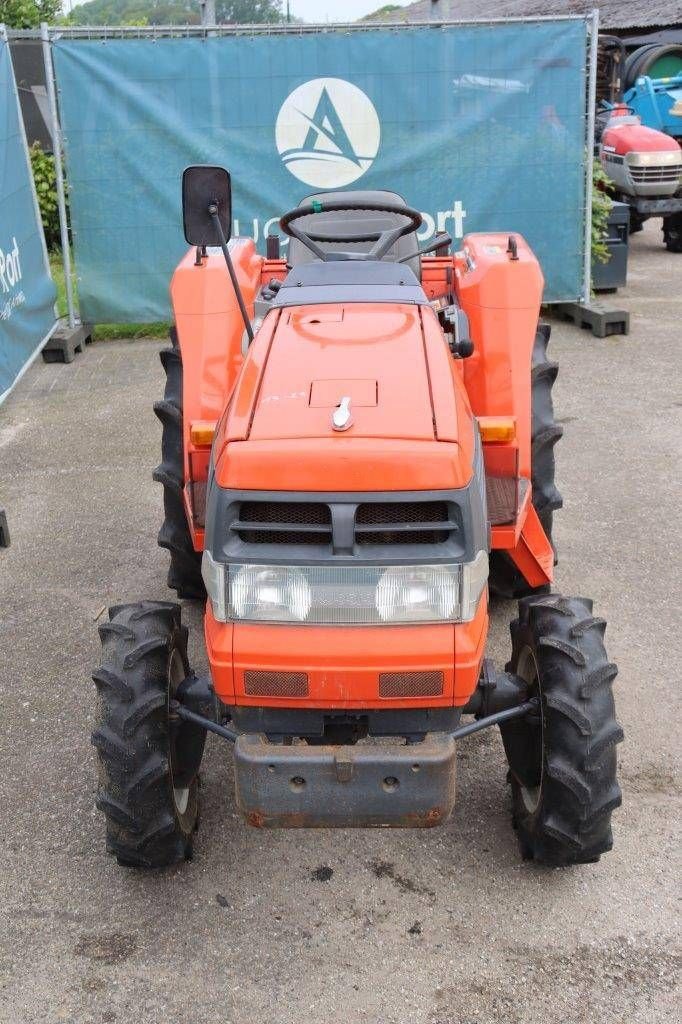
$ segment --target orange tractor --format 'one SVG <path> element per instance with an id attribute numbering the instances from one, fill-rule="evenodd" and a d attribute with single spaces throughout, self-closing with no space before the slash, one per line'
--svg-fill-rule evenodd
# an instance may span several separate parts
<path id="1" fill-rule="evenodd" d="M 612 846 L 611 813 L 622 801 L 616 777 L 616 744 L 622 739 L 611 692 L 617 668 L 605 656 L 603 619 L 593 616 L 592 601 L 553 594 L 552 512 L 562 504 L 554 482 L 554 444 L 562 434 L 553 417 L 551 389 L 558 367 L 546 358 L 549 329 L 537 322 L 544 282 L 538 262 L 520 235 L 471 234 L 453 255 L 446 235 L 420 250 L 416 234 L 423 218 L 393 192 L 349 192 L 313 195 L 279 221 L 289 240 L 286 260 L 274 235 L 263 259 L 250 239 L 231 239 L 230 178 L 221 168 L 192 167 L 183 178 L 184 235 L 192 247 L 172 277 L 173 345 L 160 353 L 167 376 L 165 397 L 154 407 L 163 425 L 162 461 L 154 476 L 163 484 L 165 517 L 158 542 L 170 551 L 169 584 L 180 597 L 205 600 L 204 631 L 210 674 L 191 672 L 179 603 L 145 601 L 113 607 L 100 630 L 103 660 L 93 676 L 100 696 L 95 733 L 100 775 L 97 805 L 106 817 L 107 848 L 122 864 L 157 868 L 190 857 L 198 821 L 199 771 L 207 731 L 233 742 L 237 803 L 248 823 L 258 827 L 428 827 L 446 821 L 454 805 L 456 741 L 489 726 L 499 726 L 509 766 L 513 816 L 523 857 L 554 866 L 594 861 Z M 489 589 L 520 600 L 509 664 L 501 672 L 486 657 Z"/>

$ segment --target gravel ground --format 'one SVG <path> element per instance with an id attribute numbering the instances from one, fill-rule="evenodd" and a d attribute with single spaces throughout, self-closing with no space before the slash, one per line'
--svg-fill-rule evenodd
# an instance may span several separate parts
<path id="1" fill-rule="evenodd" d="M 89 743 L 95 695 L 89 675 L 100 654 L 95 622 L 104 605 L 128 599 L 165 597 L 166 554 L 155 547 L 161 496 L 149 473 L 156 460 L 160 430 L 150 407 L 163 385 L 155 342 L 97 343 L 70 366 L 36 363 L 0 412 L 0 504 L 7 508 L 13 546 L 0 554 L 1 832 L 0 1021 L 93 1024 L 215 1024 L 334 1024 L 355 1021 L 404 1024 L 626 1024 L 679 1021 L 680 938 L 675 912 L 679 891 L 679 579 L 679 347 L 682 312 L 682 257 L 665 253 L 655 222 L 632 239 L 630 286 L 608 300 L 632 312 L 632 334 L 601 341 L 568 325 L 555 324 L 550 352 L 562 363 L 555 401 L 566 435 L 557 452 L 565 509 L 557 518 L 560 590 L 594 597 L 596 613 L 607 617 L 609 654 L 620 666 L 616 700 L 627 739 L 619 749 L 624 805 L 614 816 L 615 849 L 598 864 L 552 872 L 521 863 L 511 825 L 501 742 L 491 730 L 459 746 L 459 797 L 454 817 L 435 831 L 258 832 L 245 826 L 235 813 L 229 750 L 210 738 L 203 776 L 204 813 L 194 862 L 163 874 L 123 871 L 103 850 L 103 821 L 94 808 L 94 752 Z M 512 604 L 497 604 L 492 618 L 491 653 L 502 662 L 506 658 Z M 195 666 L 202 666 L 198 610 L 188 606 Z"/>

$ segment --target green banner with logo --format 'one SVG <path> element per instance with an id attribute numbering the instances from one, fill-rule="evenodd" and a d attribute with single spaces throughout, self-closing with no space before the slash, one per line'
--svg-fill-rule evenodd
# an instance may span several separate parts
<path id="1" fill-rule="evenodd" d="M 254 236 L 259 246 L 280 215 L 310 193 L 326 189 L 386 189 L 398 192 L 424 215 L 423 239 L 442 229 L 460 240 L 465 232 L 495 230 L 523 233 L 536 251 L 545 273 L 547 302 L 579 298 L 583 288 L 586 134 L 586 21 L 566 19 L 554 21 L 272 34 L 241 33 L 212 38 L 56 39 L 54 53 L 66 142 L 71 205 L 82 316 L 89 321 L 148 321 L 168 317 L 168 280 L 185 247 L 181 231 L 180 180 L 183 168 L 190 163 L 218 163 L 232 171 L 235 234 Z"/>
<path id="2" fill-rule="evenodd" d="M 41 224 L 38 212 L 8 44 L 0 28 L 0 402 L 8 394 L 18 378 L 42 346 L 55 324 L 54 306 L 55 289 L 50 277 Z"/>

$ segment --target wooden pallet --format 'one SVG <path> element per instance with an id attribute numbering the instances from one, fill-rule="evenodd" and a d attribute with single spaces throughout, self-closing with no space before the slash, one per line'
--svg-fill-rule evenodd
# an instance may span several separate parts
<path id="1" fill-rule="evenodd" d="M 579 328 L 591 330 L 593 335 L 601 338 L 612 335 L 627 335 L 629 331 L 630 312 L 620 309 L 609 308 L 596 301 L 592 301 L 584 303 L 577 302 L 567 303 L 559 303 L 552 308 L 562 319 L 573 322 Z"/>

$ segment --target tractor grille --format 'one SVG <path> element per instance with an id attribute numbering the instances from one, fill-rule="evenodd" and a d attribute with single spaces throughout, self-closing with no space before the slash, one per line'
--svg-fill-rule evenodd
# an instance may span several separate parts
<path id="1" fill-rule="evenodd" d="M 418 544 L 432 544 L 447 541 L 450 531 L 457 525 L 449 519 L 447 503 L 442 501 L 431 502 L 369 503 L 359 505 L 356 515 L 355 538 L 358 545 L 376 544 L 385 545 Z"/>
<path id="2" fill-rule="evenodd" d="M 675 184 L 680 179 L 682 171 L 679 165 L 662 165 L 634 166 L 630 165 L 629 169 L 632 180 L 635 184 Z"/>
<path id="3" fill-rule="evenodd" d="M 230 527 L 244 543 L 251 545 L 313 545 L 352 553 L 352 546 L 374 546 L 437 545 L 446 543 L 459 524 L 451 515 L 446 501 L 419 501 L 344 503 L 264 500 L 240 502 L 237 518 Z"/>
<path id="4" fill-rule="evenodd" d="M 245 670 L 244 675 L 244 692 L 248 696 L 285 697 L 295 698 L 308 696 L 309 689 L 308 678 L 306 672 L 287 672 L 256 670 Z"/>
<path id="5" fill-rule="evenodd" d="M 444 681 L 443 673 L 439 671 L 408 671 L 406 672 L 385 672 L 379 674 L 379 696 L 383 698 L 412 698 L 438 696 L 443 695 Z"/>
<path id="6" fill-rule="evenodd" d="M 331 513 L 328 504 L 317 502 L 248 501 L 240 503 L 239 518 L 232 526 L 242 541 L 252 544 L 302 544 L 327 545 L 331 543 L 332 529 Z"/>

